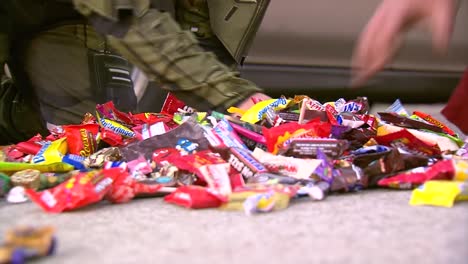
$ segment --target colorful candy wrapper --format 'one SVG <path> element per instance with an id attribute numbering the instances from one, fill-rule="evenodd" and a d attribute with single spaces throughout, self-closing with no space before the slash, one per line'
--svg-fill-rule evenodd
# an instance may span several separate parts
<path id="1" fill-rule="evenodd" d="M 244 212 L 248 215 L 253 215 L 251 214 L 270 212 L 276 210 L 281 210 L 287 208 L 289 204 L 290 198 L 287 194 L 271 191 L 270 192 L 255 194 L 249 197 L 245 200 L 243 204 Z"/>
<path id="2" fill-rule="evenodd" d="M 52 188 L 60 184 L 69 179 L 75 175 L 76 175 L 80 172 L 76 170 L 75 171 L 71 171 L 67 173 L 41 173 L 40 176 L 40 182 L 38 190 L 43 190 L 47 189 Z"/>
<path id="3" fill-rule="evenodd" d="M 125 170 L 121 170 L 122 173 L 119 173 L 112 184 L 112 187 L 107 194 L 105 198 L 113 203 L 124 203 L 129 201 L 136 197 L 143 196 L 150 196 L 158 194 L 163 187 L 163 185 L 159 184 L 150 184 L 138 182 L 129 174 Z"/>
<path id="4" fill-rule="evenodd" d="M 0 162 L 0 171 L 5 172 L 14 172 L 29 169 L 33 169 L 38 170 L 42 172 L 67 172 L 75 169 L 72 165 L 66 163 L 60 162 L 49 164 L 42 163 L 40 164 L 23 163 L 17 162 Z"/>
<path id="5" fill-rule="evenodd" d="M 408 112 L 404 107 L 400 99 L 398 99 L 384 111 L 386 112 L 395 113 L 399 115 L 408 116 L 409 116 Z"/>
<path id="6" fill-rule="evenodd" d="M 88 168 L 101 168 L 104 166 L 105 162 L 112 161 L 118 161 L 122 159 L 121 153 L 119 148 L 113 147 L 109 147 L 111 148 L 106 148 L 102 149 L 88 157 L 84 160 L 83 164 Z"/>
<path id="7" fill-rule="evenodd" d="M 186 154 L 207 149 L 209 148 L 210 144 L 208 140 L 205 136 L 205 130 L 192 118 L 178 127 L 164 134 L 155 136 L 139 142 L 132 143 L 120 149 L 125 160 L 127 161 L 137 159 L 140 155 L 144 155 L 145 159 L 150 160 L 154 151 L 160 148 L 176 148 L 182 151 Z"/>
<path id="8" fill-rule="evenodd" d="M 276 99 L 274 99 L 264 100 L 257 103 L 249 109 L 242 115 L 241 120 L 250 123 L 254 124 L 262 120 L 269 108 L 273 108 L 276 111 L 286 108 L 291 100 L 289 100 L 283 97 L 280 98 Z"/>
<path id="9" fill-rule="evenodd" d="M 428 205 L 446 207 L 452 207 L 455 201 L 468 201 L 468 182 L 460 181 L 439 181 L 441 180 L 434 181 L 430 180 L 432 181 L 428 181 L 419 187 L 413 190 L 411 198 L 409 204 L 414 206 L 421 205 Z"/>
<path id="10" fill-rule="evenodd" d="M 179 112 L 192 113 L 196 112 L 194 111 L 196 110 L 188 106 L 182 101 L 177 98 L 174 94 L 170 93 L 168 93 L 168 94 L 161 110 L 162 113 L 173 115 Z"/>
<path id="11" fill-rule="evenodd" d="M 12 185 L 15 186 L 22 186 L 22 187 L 31 189 L 38 190 L 40 186 L 40 171 L 31 169 L 26 169 L 28 170 L 24 170 L 16 172 L 10 177 Z"/>
<path id="12" fill-rule="evenodd" d="M 52 255 L 55 253 L 57 245 L 57 240 L 55 236 L 55 229 L 50 226 L 37 227 L 29 226 L 17 226 L 7 231 L 0 247 L 0 263 L 7 263 L 22 264 Z"/>
<path id="13" fill-rule="evenodd" d="M 40 135 L 36 135 L 27 141 L 18 143 L 15 146 L 16 149 L 26 154 L 36 155 L 40 150 L 42 146 L 45 142 L 42 140 L 42 136 Z"/>
<path id="14" fill-rule="evenodd" d="M 455 173 L 455 168 L 452 160 L 441 160 L 430 166 L 417 168 L 406 172 L 401 173 L 391 177 L 383 179 L 378 181 L 378 185 L 382 187 L 386 187 L 398 189 L 412 189 L 430 180 L 453 180 Z"/>
<path id="15" fill-rule="evenodd" d="M 243 142 L 239 137 L 233 127 L 227 120 L 223 118 L 216 123 L 212 130 L 213 132 L 220 140 L 225 147 L 234 147 L 247 149 L 247 148 Z"/>
<path id="16" fill-rule="evenodd" d="M 406 128 L 385 124 L 377 128 L 377 136 L 375 139 L 380 143 L 379 139 L 389 142 L 395 141 L 395 147 L 407 148 L 407 150 L 422 153 L 428 153 L 425 155 L 439 155 L 436 153 L 447 152 L 454 152 L 459 149 L 458 140 L 454 142 L 451 138 L 434 133 L 421 130 Z M 386 137 L 385 140 L 380 137 Z M 398 138 L 403 139 L 398 141 Z"/>
<path id="17" fill-rule="evenodd" d="M 26 190 L 27 194 L 32 201 L 40 206 L 45 211 L 49 213 L 58 213 L 78 209 L 85 206 L 99 202 L 109 191 L 112 187 L 112 184 L 119 175 L 127 172 L 117 168 L 113 169 L 103 170 L 96 170 L 88 172 L 83 172 L 76 175 L 59 185 L 51 189 L 40 192 L 36 192 L 30 188 Z"/>
<path id="18" fill-rule="evenodd" d="M 447 125 L 428 114 L 421 111 L 415 111 L 414 110 L 413 115 L 419 116 L 418 117 L 435 126 L 439 127 L 446 133 L 452 136 L 456 136 L 456 133 L 447 126 Z"/>
<path id="19" fill-rule="evenodd" d="M 66 138 L 61 138 L 52 142 L 48 142 L 42 146 L 41 150 L 34 157 L 32 161 L 36 164 L 44 163 L 45 164 L 50 164 L 63 161 L 62 160 L 63 156 L 67 153 L 68 147 L 67 148 Z"/>
<path id="20" fill-rule="evenodd" d="M 127 114 L 118 110 L 112 101 L 110 101 L 103 104 L 97 104 L 96 109 L 98 117 L 99 116 L 129 125 L 135 125 L 136 123 L 135 121 L 130 114 Z"/>
<path id="21" fill-rule="evenodd" d="M 191 185 L 193 186 L 184 186 L 180 187 L 174 192 L 164 197 L 164 201 L 181 206 L 188 208 L 194 209 L 215 208 L 221 206 L 222 202 L 218 197 L 210 192 L 207 188 L 199 186 Z"/>
<path id="22" fill-rule="evenodd" d="M 270 128 L 263 128 L 263 134 L 265 137 L 268 151 L 274 154 L 278 154 L 278 152 L 281 148 L 285 148 L 292 138 L 315 137 L 320 137 L 324 138 L 329 136 L 331 132 L 331 126 L 329 123 L 325 123 L 318 121 L 313 121 L 303 125 L 296 123 L 286 123 L 276 127 Z"/>
<path id="23" fill-rule="evenodd" d="M 375 139 L 378 143 L 384 145 L 402 149 L 411 153 L 425 155 L 432 157 L 433 156 L 440 156 L 441 152 L 439 147 L 436 142 L 434 144 L 423 141 L 415 136 L 406 129 L 403 129 L 396 132 L 391 133 L 381 136 L 377 136 Z"/>
<path id="24" fill-rule="evenodd" d="M 261 149 L 257 148 L 253 151 L 252 155 L 259 161 L 267 168 L 269 172 L 289 176 L 295 178 L 302 179 L 306 179 L 310 178 L 312 174 L 315 170 L 322 162 L 322 160 L 314 159 L 303 159 L 291 157 L 287 157 L 279 155 L 274 155 Z"/>
<path id="25" fill-rule="evenodd" d="M 98 121 L 99 121 L 99 125 L 103 128 L 109 129 L 115 133 L 127 138 L 133 138 L 136 136 L 135 132 L 134 132 L 126 126 L 116 121 L 109 119 L 103 118 L 99 118 Z"/>
<path id="26" fill-rule="evenodd" d="M 157 122 L 152 124 L 148 124 L 146 123 L 132 128 L 135 133 L 136 133 L 136 137 L 140 140 L 144 140 L 154 136 L 163 134 L 169 131 L 169 127 L 163 122 Z"/>
<path id="27" fill-rule="evenodd" d="M 464 160 L 454 160 L 455 173 L 454 180 L 457 181 L 468 181 L 468 161 Z"/>
<path id="28" fill-rule="evenodd" d="M 214 148 L 214 151 L 220 154 L 221 157 L 231 165 L 233 169 L 240 173 L 246 180 L 252 178 L 256 175 L 260 173 L 264 173 L 268 172 L 268 169 L 260 163 L 257 159 L 253 157 L 251 152 L 248 150 L 236 148 Z"/>
<path id="29" fill-rule="evenodd" d="M 85 157 L 77 155 L 69 154 L 63 155 L 62 162 L 65 163 L 72 165 L 75 169 L 80 170 L 85 170 L 86 168 L 84 164 L 84 162 L 86 159 Z"/>
<path id="30" fill-rule="evenodd" d="M 124 145 L 124 139 L 122 135 L 120 134 L 115 133 L 114 131 L 106 128 L 101 128 L 101 131 L 98 137 L 100 137 L 98 138 L 109 145 L 109 146 L 114 147 L 118 147 Z"/>
<path id="31" fill-rule="evenodd" d="M 96 138 L 99 131 L 99 124 L 86 124 L 84 125 L 73 125 L 63 126 L 68 147 L 68 153 L 85 157 L 87 157 L 93 153 L 97 151 L 97 143 Z"/>

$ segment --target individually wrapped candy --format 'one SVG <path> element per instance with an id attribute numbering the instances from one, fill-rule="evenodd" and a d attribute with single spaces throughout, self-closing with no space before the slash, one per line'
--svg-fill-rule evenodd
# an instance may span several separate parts
<path id="1" fill-rule="evenodd" d="M 125 160 L 132 160 L 136 159 L 142 154 L 147 160 L 151 159 L 154 151 L 159 148 L 178 148 L 188 154 L 194 152 L 206 149 L 208 149 L 210 145 L 208 140 L 205 136 L 205 130 L 192 118 L 175 128 L 164 134 L 155 136 L 139 142 L 132 143 L 120 149 Z"/>
<path id="2" fill-rule="evenodd" d="M 331 132 L 331 126 L 329 123 L 325 123 L 318 121 L 312 121 L 306 124 L 302 125 L 295 123 L 286 123 L 276 127 L 270 128 L 263 128 L 263 135 L 265 136 L 267 148 L 270 153 L 277 154 L 282 149 L 287 148 L 291 140 L 297 138 L 315 138 L 313 137 L 325 138 L 329 136 Z"/>
<path id="3" fill-rule="evenodd" d="M 243 205 L 244 211 L 247 215 L 251 215 L 257 213 L 261 213 L 270 212 L 276 210 L 281 210 L 287 208 L 289 204 L 290 197 L 286 194 L 278 192 L 270 191 L 269 192 L 263 193 L 254 194 L 250 196 L 244 201 Z"/>
<path id="4" fill-rule="evenodd" d="M 261 149 L 257 148 L 253 151 L 252 155 L 259 161 L 267 168 L 269 172 L 276 173 L 296 178 L 305 179 L 310 178 L 315 169 L 320 165 L 322 161 L 317 159 L 303 159 L 278 155 L 274 155 Z"/>
<path id="5" fill-rule="evenodd" d="M 111 188 L 113 183 L 119 175 L 126 172 L 117 167 L 112 169 L 102 170 L 97 170 L 79 173 L 56 187 L 40 192 L 36 192 L 31 189 L 27 189 L 26 191 L 30 199 L 41 207 L 45 211 L 49 213 L 59 213 L 65 211 L 75 210 L 88 205 L 101 201 Z"/>
<path id="6" fill-rule="evenodd" d="M 55 236 L 55 229 L 50 226 L 37 227 L 29 226 L 18 226 L 7 231 L 2 245 L 0 245 L 0 263 L 9 263 L 20 264 L 25 263 L 29 260 L 34 260 L 43 257 L 53 255 L 56 249 L 57 240 Z"/>
<path id="7" fill-rule="evenodd" d="M 38 170 L 30 169 L 26 169 L 28 170 L 24 170 L 16 172 L 10 177 L 12 185 L 15 186 L 21 186 L 25 188 L 29 188 L 31 189 L 38 190 L 40 186 L 40 173 L 42 173 Z"/>
<path id="8" fill-rule="evenodd" d="M 164 201 L 181 206 L 188 208 L 194 209 L 215 208 L 221 206 L 222 202 L 217 196 L 210 192 L 208 188 L 193 185 L 191 186 L 184 186 L 180 187 L 174 192 L 164 197 Z"/>
<path id="9" fill-rule="evenodd" d="M 97 143 L 96 139 L 99 129 L 99 124 L 86 124 L 84 125 L 73 125 L 63 126 L 68 147 L 68 153 L 85 157 L 89 156 L 93 153 L 97 151 Z"/>
<path id="10" fill-rule="evenodd" d="M 112 161 L 118 161 L 122 159 L 121 152 L 120 154 L 120 149 L 115 147 L 109 147 L 111 148 L 106 148 L 102 149 L 86 158 L 83 162 L 84 165 L 88 168 L 102 168 L 105 162 Z"/>
<path id="11" fill-rule="evenodd" d="M 455 201 L 468 201 L 468 183 L 461 181 L 451 181 L 435 180 L 431 180 L 426 182 L 419 187 L 413 190 L 411 198 L 409 204 L 414 206 L 419 205 L 427 205 L 447 207 L 452 207 Z"/>
<path id="12" fill-rule="evenodd" d="M 34 157 L 32 161 L 37 164 L 42 163 L 46 164 L 50 164 L 62 161 L 62 157 L 67 153 L 68 149 L 66 141 L 66 138 L 61 138 L 52 142 L 48 142 L 44 144 L 40 150 Z"/>
<path id="13" fill-rule="evenodd" d="M 379 180 L 378 185 L 382 187 L 386 187 L 400 189 L 412 189 L 430 180 L 452 180 L 454 176 L 455 172 L 454 164 L 452 160 L 441 160 L 430 166 L 426 167 L 415 168 L 415 169 L 395 175 L 391 177 Z"/>

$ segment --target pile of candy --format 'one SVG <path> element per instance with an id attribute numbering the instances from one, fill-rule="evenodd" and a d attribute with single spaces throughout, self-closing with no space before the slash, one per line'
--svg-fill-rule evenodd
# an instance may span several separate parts
<path id="1" fill-rule="evenodd" d="M 79 208 L 105 200 L 115 203 L 127 202 L 136 197 L 163 197 L 166 202 L 190 208 L 219 208 L 229 210 L 242 210 L 248 214 L 284 209 L 293 201 L 300 199 L 323 200 L 330 194 L 360 191 L 369 188 L 414 189 L 410 204 L 415 205 L 424 204 L 451 207 L 457 200 L 468 200 L 468 167 L 467 144 L 448 127 L 427 114 L 421 112 L 407 113 L 398 100 L 384 112 L 373 115 L 369 114 L 369 106 L 366 97 L 347 101 L 343 99 L 323 104 L 306 96 L 286 97 L 261 101 L 246 111 L 234 108 L 226 109 L 230 114 L 196 112 L 170 94 L 160 113 L 124 113 L 117 110 L 111 102 L 96 106 L 96 115 L 86 114 L 81 124 L 56 126 L 46 138 L 38 135 L 24 142 L 2 148 L 0 160 L 0 196 L 5 196 L 9 202 L 21 202 L 30 199 L 47 212 L 57 213 Z"/>

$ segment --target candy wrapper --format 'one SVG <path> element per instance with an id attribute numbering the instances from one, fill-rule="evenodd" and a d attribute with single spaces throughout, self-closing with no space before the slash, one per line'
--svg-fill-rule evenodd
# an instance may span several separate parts
<path id="1" fill-rule="evenodd" d="M 36 155 L 40 150 L 42 146 L 45 142 L 40 134 L 39 134 L 24 142 L 20 142 L 15 145 L 15 148 L 19 151 L 26 154 Z"/>
<path id="2" fill-rule="evenodd" d="M 102 149 L 86 158 L 83 162 L 84 166 L 88 168 L 101 168 L 103 167 L 105 162 L 114 161 L 118 161 L 122 159 L 121 153 L 119 148 L 113 147 L 109 147 L 111 148 L 106 148 Z"/>
<path id="3" fill-rule="evenodd" d="M 60 162 L 49 164 L 45 164 L 43 163 L 39 164 L 35 164 L 15 162 L 0 162 L 0 171 L 5 172 L 14 172 L 29 169 L 33 169 L 38 170 L 42 172 L 67 172 L 75 169 L 72 165 L 66 163 Z"/>
<path id="4" fill-rule="evenodd" d="M 102 200 L 112 187 L 113 182 L 122 174 L 127 173 L 119 168 L 113 168 L 115 169 L 101 170 L 96 170 L 88 172 L 83 172 L 76 175 L 59 185 L 51 189 L 40 192 L 36 192 L 30 188 L 26 190 L 27 194 L 32 201 L 40 206 L 45 211 L 49 213 L 59 213 L 65 211 L 75 210 L 88 205 L 96 203 Z"/>
<path id="5" fill-rule="evenodd" d="M 432 181 L 428 181 L 419 187 L 413 190 L 411 198 L 409 204 L 414 206 L 421 205 L 428 205 L 446 207 L 452 207 L 455 201 L 468 201 L 468 183 L 460 181 L 434 181 L 430 180 Z"/>
<path id="6" fill-rule="evenodd" d="M 25 263 L 29 260 L 35 260 L 39 258 L 49 256 L 54 254 L 57 246 L 57 240 L 55 236 L 55 229 L 50 226 L 37 227 L 27 226 L 18 226 L 9 230 L 8 230 L 3 240 L 4 241 L 0 246 L 0 263 L 9 263 L 20 264 Z"/>
<path id="7" fill-rule="evenodd" d="M 42 147 L 39 152 L 35 155 L 33 159 L 32 158 L 33 163 L 40 164 L 38 163 L 50 164 L 62 161 L 62 157 L 67 153 L 68 149 L 66 141 L 66 138 L 62 138 L 51 142 L 46 142 Z"/>
<path id="8" fill-rule="evenodd" d="M 284 149 L 288 147 L 292 139 L 305 138 L 310 138 L 317 137 L 324 138 L 329 136 L 331 132 L 331 126 L 329 123 L 325 123 L 316 121 L 302 125 L 295 123 L 286 123 L 282 125 L 268 129 L 263 127 L 263 134 L 265 137 L 268 151 L 274 154 L 278 154 L 279 150 Z"/>
<path id="9" fill-rule="evenodd" d="M 430 132 L 429 132 L 389 125 L 383 125 L 378 128 L 376 140 L 381 144 L 390 146 L 399 147 L 413 153 L 418 153 L 431 156 L 438 156 L 442 152 L 456 152 L 459 148 L 458 143 L 447 137 Z"/>
<path id="10" fill-rule="evenodd" d="M 155 136 L 140 142 L 132 143 L 120 149 L 125 160 L 132 160 L 137 159 L 140 155 L 144 155 L 145 159 L 151 160 L 153 151 L 159 148 L 176 148 L 187 154 L 206 149 L 208 149 L 210 144 L 204 134 L 205 130 L 193 119 L 188 120 L 176 128 L 164 134 Z"/>
<path id="11" fill-rule="evenodd" d="M 268 110 L 268 109 L 272 108 L 276 111 L 283 109 L 287 107 L 290 101 L 284 97 L 280 97 L 282 98 L 274 99 L 264 100 L 257 103 L 249 109 L 242 115 L 241 120 L 242 121 L 254 124 L 262 120 L 263 120 L 264 116 Z"/>
<path id="12" fill-rule="evenodd" d="M 122 169 L 122 173 L 119 173 L 112 184 L 112 187 L 107 194 L 105 198 L 113 203 L 124 203 L 129 201 L 137 197 L 145 197 L 157 195 L 159 194 L 163 187 L 163 185 L 159 184 L 138 182 L 129 174 L 123 171 Z"/>
<path id="13" fill-rule="evenodd" d="M 315 169 L 321 164 L 322 160 L 312 159 L 302 159 L 291 157 L 287 157 L 279 155 L 274 155 L 261 149 L 257 148 L 253 151 L 252 155 L 267 168 L 269 172 L 289 176 L 294 178 L 305 179 L 310 178 Z"/>
<path id="14" fill-rule="evenodd" d="M 238 172 L 246 179 L 253 178 L 255 175 L 268 172 L 268 169 L 260 163 L 257 159 L 253 157 L 252 153 L 248 150 L 237 148 L 213 148 L 214 151 L 220 154 L 221 157 L 225 160 Z"/>
<path id="15" fill-rule="evenodd" d="M 248 197 L 243 203 L 244 212 L 248 215 L 250 215 L 258 213 L 262 213 L 280 210 L 284 209 L 288 207 L 290 198 L 287 194 L 276 192 L 271 191 L 264 193 L 254 194 Z"/>
<path id="16" fill-rule="evenodd" d="M 355 156 L 353 160 L 353 164 L 362 169 L 363 173 L 369 178 L 369 187 L 373 187 L 377 186 L 378 181 L 389 176 L 399 172 L 419 167 L 427 166 L 429 162 L 429 158 L 426 156 L 410 154 L 402 154 L 396 149 L 378 145 L 375 146 L 365 147 L 352 152 Z"/>
<path id="17" fill-rule="evenodd" d="M 85 157 L 87 157 L 97 151 L 97 143 L 96 138 L 99 131 L 99 124 L 86 124 L 84 125 L 75 125 L 63 126 L 68 147 L 68 153 Z"/>
<path id="18" fill-rule="evenodd" d="M 207 188 L 199 186 L 181 186 L 174 192 L 164 197 L 164 201 L 181 206 L 188 208 L 194 209 L 215 208 L 221 206 L 222 202 L 218 197 L 210 192 Z"/>
<path id="19" fill-rule="evenodd" d="M 298 185 L 288 185 L 276 184 L 272 185 L 258 184 L 248 184 L 232 193 L 228 196 L 228 201 L 221 206 L 220 209 L 227 210 L 241 210 L 249 214 L 280 210 L 287 208 L 291 198 L 296 196 L 301 187 Z"/>
<path id="20" fill-rule="evenodd" d="M 378 181 L 378 185 L 382 187 L 386 187 L 400 189 L 412 189 L 430 180 L 452 180 L 455 174 L 455 168 L 452 160 L 441 160 L 432 165 L 428 167 L 422 167 L 418 168 L 387 178 Z"/>

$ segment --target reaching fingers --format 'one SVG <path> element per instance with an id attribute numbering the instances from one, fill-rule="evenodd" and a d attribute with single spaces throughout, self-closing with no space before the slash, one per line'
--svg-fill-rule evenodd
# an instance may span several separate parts
<path id="1" fill-rule="evenodd" d="M 432 40 L 435 51 L 442 53 L 446 52 L 449 44 L 453 30 L 455 13 L 455 5 L 453 0 L 433 0 L 433 6 L 430 11 L 431 12 L 430 17 L 429 23 L 430 29 L 432 33 Z"/>
<path id="2" fill-rule="evenodd" d="M 386 1 L 380 7 L 372 18 L 361 35 L 354 53 L 352 64 L 353 74 L 351 85 L 353 87 L 358 87 L 365 83 L 370 78 L 383 68 L 393 57 L 400 45 L 400 36 L 404 26 L 404 17 L 401 10 L 392 6 L 392 2 Z"/>

